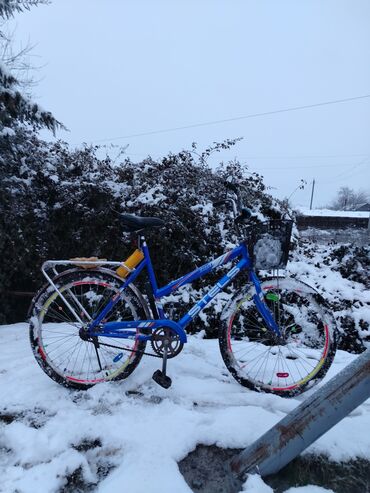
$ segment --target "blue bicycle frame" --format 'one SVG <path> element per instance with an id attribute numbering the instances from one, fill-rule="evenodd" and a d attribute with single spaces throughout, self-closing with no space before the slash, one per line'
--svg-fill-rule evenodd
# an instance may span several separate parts
<path id="1" fill-rule="evenodd" d="M 158 287 L 147 244 L 144 237 L 141 237 L 141 241 L 144 258 L 130 274 L 117 292 L 94 320 L 90 324 L 88 328 L 89 335 L 94 336 L 116 337 L 146 341 L 151 339 L 151 334 L 142 334 L 136 329 L 148 329 L 152 331 L 160 327 L 167 327 L 173 330 L 179 336 L 179 340 L 184 344 L 187 340 L 185 329 L 188 324 L 193 321 L 194 317 L 210 303 L 217 294 L 221 291 L 243 270 L 248 270 L 250 280 L 255 287 L 254 302 L 258 310 L 270 330 L 280 336 L 280 330 L 265 302 L 263 293 L 257 276 L 253 270 L 252 263 L 246 247 L 243 243 L 212 261 L 173 281 L 161 288 Z M 103 322 L 119 300 L 122 293 L 139 275 L 146 267 L 159 318 L 155 319 L 109 322 Z M 170 295 L 184 285 L 189 284 L 220 266 L 228 263 L 235 259 L 239 259 L 238 263 L 213 286 L 202 299 L 198 302 L 177 322 L 166 318 L 160 298 Z"/>

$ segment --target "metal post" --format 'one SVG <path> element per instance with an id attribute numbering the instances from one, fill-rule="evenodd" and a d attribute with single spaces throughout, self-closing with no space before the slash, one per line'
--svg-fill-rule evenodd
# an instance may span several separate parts
<path id="1" fill-rule="evenodd" d="M 366 351 L 307 399 L 249 447 L 233 458 L 230 464 L 232 472 L 238 476 L 248 473 L 256 473 L 265 476 L 276 473 L 297 456 L 311 444 L 367 399 L 370 395 L 370 349 Z"/>
<path id="2" fill-rule="evenodd" d="M 310 205 L 310 210 L 312 210 L 313 197 L 314 193 L 315 183 L 315 179 L 313 179 L 312 186 L 311 196 Z"/>

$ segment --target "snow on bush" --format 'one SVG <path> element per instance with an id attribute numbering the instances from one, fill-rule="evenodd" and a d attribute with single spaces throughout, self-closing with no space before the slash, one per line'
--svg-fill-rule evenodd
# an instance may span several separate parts
<path id="1" fill-rule="evenodd" d="M 339 348 L 352 352 L 360 352 L 370 345 L 370 293 L 369 289 L 370 247 L 358 247 L 352 244 L 340 245 L 321 245 L 308 241 L 304 241 L 292 252 L 291 260 L 288 264 L 288 272 L 293 275 L 317 288 L 328 303 L 328 308 L 333 314 L 340 333 Z"/>
<path id="2" fill-rule="evenodd" d="M 191 150 L 169 155 L 158 161 L 149 158 L 136 164 L 127 159 L 119 165 L 113 164 L 109 158 L 99 159 L 96 154 L 97 148 L 89 146 L 72 152 L 65 143 L 48 144 L 39 140 L 32 131 L 24 131 L 8 141 L 7 151 L 0 160 L 0 210 L 5 221 L 1 224 L 0 247 L 3 253 L 4 268 L 0 278 L 0 289 L 8 291 L 35 291 L 42 281 L 40 270 L 41 263 L 48 258 L 66 258 L 95 255 L 119 260 L 127 257 L 134 247 L 128 234 L 124 234 L 119 213 L 161 217 L 165 222 L 165 227 L 151 230 L 147 235 L 160 285 L 179 277 L 222 253 L 237 243 L 231 211 L 223 207 L 213 207 L 213 201 L 226 197 L 225 179 L 231 176 L 234 182 L 242 185 L 247 189 L 248 205 L 262 218 L 282 216 L 281 205 L 267 193 L 261 177 L 248 171 L 236 162 L 226 164 L 213 171 L 204 161 L 212 151 L 233 145 L 234 141 L 217 144 L 198 156 L 195 144 Z M 1 307 L 8 320 L 24 320 L 25 313 L 19 309 L 18 299 L 10 307 L 11 299 Z M 204 290 L 215 279 L 210 277 L 196 284 L 190 293 L 189 304 L 201 297 Z M 194 330 L 203 328 L 202 322 Z"/>
<path id="3" fill-rule="evenodd" d="M 249 222 L 281 218 L 285 213 L 284 206 L 267 193 L 262 177 L 249 171 L 238 162 L 223 163 L 215 170 L 206 165 L 206 159 L 211 153 L 233 145 L 235 141 L 216 144 L 199 155 L 195 145 L 190 150 L 168 155 L 157 162 L 149 157 L 141 162 L 135 163 L 128 159 L 119 164 L 113 164 L 109 157 L 102 159 L 97 157 L 98 147 L 85 147 L 71 151 L 63 141 L 52 144 L 41 141 L 33 131 L 17 127 L 14 135 L 8 135 L 0 140 L 2 151 L 0 158 L 0 243 L 3 265 L 0 275 L 0 288 L 2 292 L 1 321 L 20 321 L 26 319 L 27 303 L 12 294 L 17 291 L 35 292 L 43 282 L 39 266 L 48 258 L 64 259 L 79 256 L 98 256 L 119 260 L 125 259 L 134 248 L 130 236 L 124 232 L 120 220 L 120 213 L 161 217 L 165 222 L 165 227 L 148 231 L 147 238 L 160 286 L 189 272 L 236 245 L 239 240 L 234 227 L 231 209 L 224 206 L 214 207 L 213 202 L 224 198 L 228 192 L 225 182 L 230 178 L 246 190 L 246 204 L 256 215 Z M 362 351 L 369 338 L 369 300 L 366 291 L 368 287 L 369 249 L 350 246 L 320 248 L 305 243 L 296 250 L 288 267 L 289 271 L 318 288 L 329 301 L 343 335 L 341 347 L 355 351 Z M 206 293 L 223 273 L 217 272 L 183 289 L 166 300 L 166 307 L 174 317 L 180 316 Z M 206 329 L 207 337 L 216 337 L 219 324 L 219 315 L 231 295 L 229 290 L 219 295 L 217 299 L 189 328 L 190 333 Z M 237 279 L 239 285 L 247 282 L 243 275 Z M 145 283 L 139 279 L 139 287 L 145 291 Z"/>

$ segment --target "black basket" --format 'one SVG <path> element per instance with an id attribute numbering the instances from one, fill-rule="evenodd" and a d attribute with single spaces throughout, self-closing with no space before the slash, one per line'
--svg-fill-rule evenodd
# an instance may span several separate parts
<path id="1" fill-rule="evenodd" d="M 251 226 L 247 228 L 247 235 L 246 242 L 250 256 L 253 260 L 254 268 L 258 270 L 285 269 L 288 259 L 293 221 L 289 220 L 271 220 L 257 225 Z"/>

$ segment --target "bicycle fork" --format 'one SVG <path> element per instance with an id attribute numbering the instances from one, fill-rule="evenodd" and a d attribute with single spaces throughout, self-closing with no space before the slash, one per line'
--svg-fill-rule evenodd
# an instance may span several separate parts
<path id="1" fill-rule="evenodd" d="M 278 325 L 275 320 L 271 312 L 267 306 L 265 302 L 265 298 L 258 279 L 254 271 L 250 271 L 250 278 L 254 285 L 256 292 L 253 296 L 253 300 L 259 312 L 270 330 L 274 332 L 280 339 L 281 336 L 281 332 Z"/>

